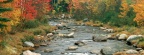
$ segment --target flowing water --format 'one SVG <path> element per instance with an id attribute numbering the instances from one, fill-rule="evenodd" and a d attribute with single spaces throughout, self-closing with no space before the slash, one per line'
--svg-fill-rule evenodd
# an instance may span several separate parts
<path id="1" fill-rule="evenodd" d="M 101 29 L 100 31 L 98 27 L 84 26 L 79 25 L 75 25 L 71 22 L 67 24 L 69 25 L 68 26 L 72 28 L 76 28 L 75 35 L 74 33 L 74 38 L 63 38 L 53 39 L 55 40 L 51 41 L 51 44 L 46 46 L 42 46 L 35 50 L 35 52 L 41 53 L 43 55 L 97 55 L 95 54 L 91 54 L 90 51 L 93 50 L 100 50 L 105 47 L 111 47 L 111 48 L 120 50 L 120 51 L 124 49 L 129 49 L 134 47 L 130 46 L 129 46 L 125 44 L 125 41 L 111 40 L 106 41 L 108 42 L 93 42 L 92 40 L 92 36 L 94 35 L 105 34 L 103 35 L 107 34 L 111 34 L 109 33 L 103 32 Z M 81 40 L 87 44 L 81 47 L 77 47 L 79 48 L 76 50 L 71 51 L 67 50 L 68 48 L 68 46 L 73 46 L 76 41 L 77 41 Z M 59 33 L 69 33 L 72 31 L 64 30 L 59 30 Z M 55 25 L 59 23 L 60 22 L 50 21 L 49 22 L 50 25 Z M 54 51 L 50 52 L 45 52 L 41 51 L 44 49 L 51 49 Z"/>

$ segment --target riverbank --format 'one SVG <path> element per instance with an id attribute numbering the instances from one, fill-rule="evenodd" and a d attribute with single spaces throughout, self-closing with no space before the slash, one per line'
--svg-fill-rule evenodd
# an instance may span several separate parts
<path id="1" fill-rule="evenodd" d="M 50 26 L 48 24 L 42 25 L 41 25 L 36 28 L 26 29 L 23 31 L 15 32 L 15 34 L 8 34 L 3 37 L 3 40 L 6 40 L 2 42 L 1 40 L 1 47 L 0 45 L 1 52 L 0 50 L 0 55 L 20 55 L 23 51 L 28 50 L 35 50 L 35 48 L 31 47 L 24 47 L 24 44 L 22 40 L 26 39 L 26 37 L 29 36 L 28 39 L 31 35 L 33 37 L 40 34 L 41 35 L 45 35 L 49 32 L 51 32 L 56 28 L 54 26 Z M 26 41 L 28 40 L 24 40 Z"/>

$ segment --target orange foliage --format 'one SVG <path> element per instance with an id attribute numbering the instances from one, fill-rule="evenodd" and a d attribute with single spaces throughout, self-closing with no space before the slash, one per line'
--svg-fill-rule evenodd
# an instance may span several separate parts
<path id="1" fill-rule="evenodd" d="M 135 21 L 139 24 L 137 25 L 144 25 L 144 0 L 135 0 L 136 3 L 133 5 L 131 6 L 133 7 L 135 12 L 136 12 L 136 16 L 134 20 Z"/>
<path id="2" fill-rule="evenodd" d="M 119 9 L 123 12 L 120 12 L 120 15 L 117 16 L 120 18 L 122 18 L 126 16 L 128 11 L 129 11 L 129 5 L 128 5 L 126 0 L 120 0 L 122 1 L 121 6 L 123 6 Z"/>

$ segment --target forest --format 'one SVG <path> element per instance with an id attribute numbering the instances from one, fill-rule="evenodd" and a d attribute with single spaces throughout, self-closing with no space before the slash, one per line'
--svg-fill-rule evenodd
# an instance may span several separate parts
<path id="1" fill-rule="evenodd" d="M 112 35 L 115 35 L 119 33 L 122 34 L 127 34 L 126 38 L 131 35 L 144 35 L 144 10 L 144 0 L 0 0 L 0 55 L 20 55 L 23 51 L 28 50 L 34 50 L 37 48 L 30 47 L 26 47 L 22 45 L 27 41 L 33 41 L 33 39 L 35 39 L 39 40 L 37 36 L 36 38 L 35 36 L 40 35 L 46 35 L 49 33 L 53 32 L 53 31 L 58 29 L 60 27 L 48 25 L 49 21 L 49 20 L 58 19 L 62 19 L 60 20 L 66 19 L 67 21 L 67 19 L 71 20 L 72 19 L 76 21 L 73 21 L 79 25 L 80 25 L 84 23 L 86 25 L 96 27 L 104 27 L 111 28 L 114 30 L 114 34 Z M 133 41 L 133 43 L 136 43 L 140 48 L 144 48 L 144 38 L 140 38 Z M 53 39 L 48 38 L 48 42 L 49 41 Z"/>

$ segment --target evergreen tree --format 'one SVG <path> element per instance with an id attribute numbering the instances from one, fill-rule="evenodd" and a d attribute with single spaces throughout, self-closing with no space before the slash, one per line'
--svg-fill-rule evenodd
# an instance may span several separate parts
<path id="1" fill-rule="evenodd" d="M 0 16 L 0 28 L 2 31 L 4 27 L 5 27 L 7 26 L 3 23 L 6 22 L 10 21 L 10 19 L 9 18 L 5 18 L 1 17 L 1 14 Z M 13 9 L 9 8 L 3 8 L 1 5 L 0 7 L 0 14 L 7 11 L 11 11 Z M 1 2 L 0 3 L 1 4 L 3 4 L 8 3 L 14 1 L 12 0 L 5 0 Z"/>

